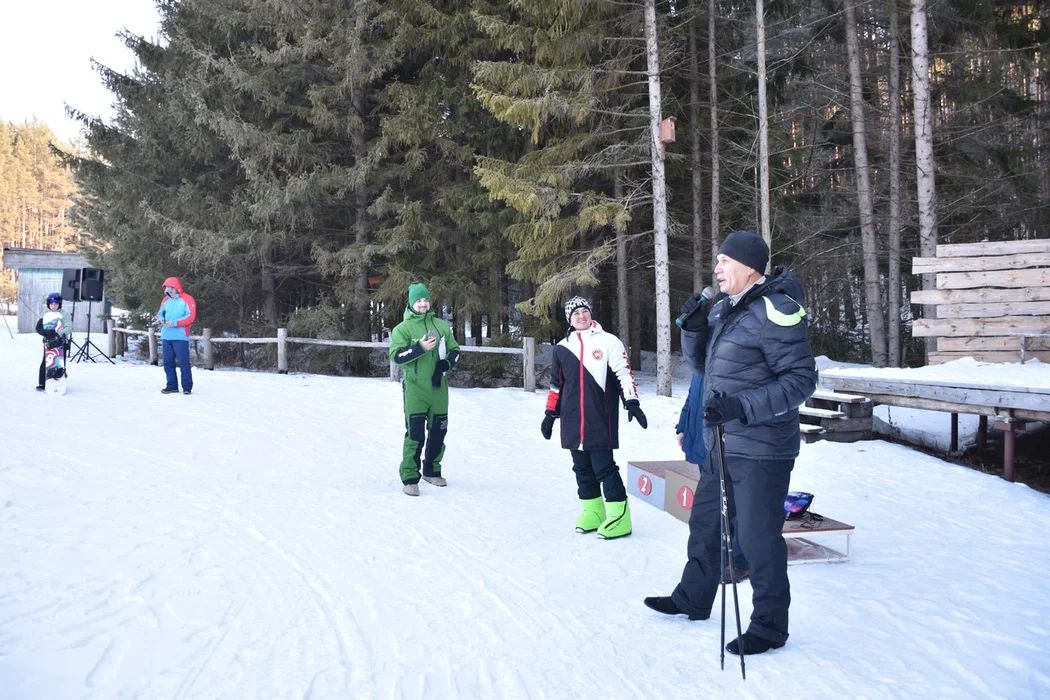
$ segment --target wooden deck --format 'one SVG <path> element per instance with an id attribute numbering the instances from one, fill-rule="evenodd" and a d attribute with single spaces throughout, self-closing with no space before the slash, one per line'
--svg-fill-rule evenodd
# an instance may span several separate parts
<path id="1" fill-rule="evenodd" d="M 1014 481 L 1013 463 L 1015 427 L 1029 421 L 1050 422 L 1050 373 L 1043 367 L 1016 366 L 1017 377 L 1008 383 L 1002 380 L 1001 365 L 977 362 L 966 367 L 965 376 L 946 377 L 941 370 L 944 366 L 904 370 L 888 368 L 881 370 L 827 369 L 820 372 L 821 387 L 869 397 L 874 403 L 918 409 L 952 413 L 952 452 L 957 448 L 957 414 L 977 415 L 993 421 L 993 427 L 1004 431 L 1004 479 Z"/>

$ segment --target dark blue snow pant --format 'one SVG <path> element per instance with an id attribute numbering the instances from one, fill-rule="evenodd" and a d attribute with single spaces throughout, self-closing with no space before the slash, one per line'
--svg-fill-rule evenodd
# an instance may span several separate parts
<path id="1" fill-rule="evenodd" d="M 578 497 L 583 501 L 604 496 L 606 501 L 614 502 L 627 501 L 627 494 L 611 449 L 603 450 L 570 450 L 578 489 Z"/>
<path id="2" fill-rule="evenodd" d="M 192 389 L 193 383 L 189 352 L 189 340 L 170 340 L 164 339 L 162 343 L 163 355 L 163 365 L 166 376 L 166 389 L 178 390 L 178 381 L 175 368 L 177 362 L 181 376 L 183 390 L 188 391 Z"/>
<path id="3" fill-rule="evenodd" d="M 782 535 L 785 516 L 784 499 L 788 490 L 794 459 L 772 461 L 747 459 L 735 456 L 725 456 L 727 494 L 730 514 L 735 511 L 737 530 L 735 534 L 747 557 L 753 594 L 753 610 L 748 632 L 771 641 L 783 643 L 788 639 L 788 610 L 790 603 L 790 589 L 787 573 L 787 548 Z M 672 594 L 673 601 L 683 612 L 704 617 L 710 614 L 721 580 L 721 537 L 719 480 L 709 457 L 701 471 L 689 520 L 688 558 L 680 582 Z"/>

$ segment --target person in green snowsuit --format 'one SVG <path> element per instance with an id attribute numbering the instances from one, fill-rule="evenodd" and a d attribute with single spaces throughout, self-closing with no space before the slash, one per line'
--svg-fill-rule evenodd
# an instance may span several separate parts
<path id="1" fill-rule="evenodd" d="M 402 322 L 391 331 L 389 359 L 401 366 L 403 374 L 402 386 L 406 429 L 400 471 L 404 494 L 418 497 L 421 472 L 424 480 L 436 486 L 446 486 L 447 482 L 441 475 L 441 462 L 448 425 L 448 387 L 446 373 L 455 367 L 459 352 L 459 346 L 448 323 L 435 315 L 431 307 L 430 292 L 423 283 L 416 283 L 409 286 L 408 302 Z"/>

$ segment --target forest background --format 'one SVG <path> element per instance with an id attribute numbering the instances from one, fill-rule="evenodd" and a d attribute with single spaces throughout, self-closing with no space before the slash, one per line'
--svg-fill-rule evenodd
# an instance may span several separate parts
<path id="1" fill-rule="evenodd" d="M 916 88 L 911 62 L 927 59 L 936 185 L 934 240 L 946 243 L 1050 237 L 1046 21 L 1041 3 L 980 0 L 800 2 L 566 0 L 162 0 L 158 37 L 122 35 L 139 66 L 128 74 L 96 66 L 117 105 L 114 120 L 79 113 L 85 142 L 77 149 L 55 142 L 43 124 L 0 124 L 0 232 L 4 245 L 83 250 L 107 273 L 108 295 L 125 309 L 153 311 L 163 277 L 179 274 L 200 303 L 200 323 L 221 332 L 271 336 L 278 325 L 300 336 L 370 339 L 400 321 L 408 283 L 423 279 L 462 333 L 504 342 L 521 333 L 546 339 L 564 332 L 560 303 L 573 292 L 593 296 L 596 317 L 638 353 L 657 346 L 653 187 L 645 10 L 654 7 L 663 117 L 676 117 L 676 139 L 665 151 L 671 309 L 712 280 L 713 254 L 728 231 L 760 228 L 766 190 L 774 264 L 793 268 L 805 286 L 812 344 L 817 353 L 878 364 L 922 363 L 922 344 L 910 339 L 908 293 L 922 283 L 909 273 L 910 259 L 920 253 L 920 205 L 913 123 Z M 760 173 L 759 74 L 768 106 L 768 190 Z M 928 47 L 913 47 L 908 29 L 917 9 L 927 21 Z"/>

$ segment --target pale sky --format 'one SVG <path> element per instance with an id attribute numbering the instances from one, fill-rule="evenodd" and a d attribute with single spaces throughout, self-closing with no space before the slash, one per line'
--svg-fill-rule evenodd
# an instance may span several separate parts
<path id="1" fill-rule="evenodd" d="M 156 37 L 159 17 L 152 0 L 0 0 L 0 120 L 17 123 L 34 119 L 46 123 L 60 138 L 70 141 L 79 134 L 79 124 L 65 116 L 65 103 L 83 112 L 108 119 L 112 117 L 113 95 L 104 88 L 99 75 L 91 67 L 92 58 L 115 70 L 128 72 L 134 65 L 134 56 L 116 35 L 123 28 L 151 39 Z"/>

